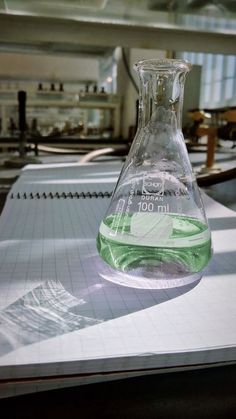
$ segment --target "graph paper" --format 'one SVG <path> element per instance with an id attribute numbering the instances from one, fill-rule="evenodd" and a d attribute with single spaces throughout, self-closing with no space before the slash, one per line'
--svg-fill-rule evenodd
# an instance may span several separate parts
<path id="1" fill-rule="evenodd" d="M 79 166 L 74 164 L 31 168 L 24 171 L 10 192 L 0 222 L 0 378 L 10 380 L 32 377 L 36 378 L 53 376 L 93 374 L 96 381 L 96 374 L 116 372 L 125 373 L 137 371 L 229 362 L 234 362 L 236 358 L 236 256 L 236 214 L 204 195 L 206 209 L 212 229 L 214 256 L 200 281 L 183 287 L 158 290 L 140 289 L 118 285 L 109 280 L 109 269 L 100 258 L 96 249 L 96 237 L 100 223 L 105 214 L 110 198 L 106 196 L 74 199 L 63 198 L 61 194 L 111 192 L 121 168 L 111 163 L 104 168 L 100 165 Z"/>

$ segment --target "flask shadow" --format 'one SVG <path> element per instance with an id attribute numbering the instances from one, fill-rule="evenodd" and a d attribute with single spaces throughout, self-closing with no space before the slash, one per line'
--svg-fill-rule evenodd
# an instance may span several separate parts
<path id="1" fill-rule="evenodd" d="M 0 356 L 25 346 L 59 336 L 107 321 L 131 314 L 168 301 L 188 292 L 197 285 L 199 281 L 176 288 L 154 289 L 139 289 L 120 285 L 109 280 L 109 270 L 99 256 L 96 254 L 83 258 L 82 269 L 84 273 L 83 277 L 78 278 L 78 271 L 75 266 L 71 266 L 73 281 L 66 279 L 45 279 L 42 283 L 23 295 L 0 312 Z M 107 278 L 103 277 L 106 271 Z"/>

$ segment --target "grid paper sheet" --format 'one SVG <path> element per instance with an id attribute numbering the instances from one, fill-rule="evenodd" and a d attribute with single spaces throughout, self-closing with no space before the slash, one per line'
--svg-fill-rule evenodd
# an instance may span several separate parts
<path id="1" fill-rule="evenodd" d="M 24 170 L 10 192 L 0 221 L 0 379 L 10 379 L 70 374 L 74 375 L 119 372 L 158 368 L 182 367 L 201 364 L 236 361 L 236 214 L 204 195 L 205 206 L 212 230 L 214 255 L 202 278 L 199 282 L 177 288 L 158 290 L 137 289 L 120 286 L 104 279 L 101 274 L 110 272 L 96 252 L 96 234 L 109 202 L 109 198 L 73 199 L 11 199 L 10 194 L 25 193 L 99 192 L 112 191 L 120 170 L 119 166 L 111 164 L 105 166 L 97 164 L 81 166 L 72 164 L 30 168 Z"/>

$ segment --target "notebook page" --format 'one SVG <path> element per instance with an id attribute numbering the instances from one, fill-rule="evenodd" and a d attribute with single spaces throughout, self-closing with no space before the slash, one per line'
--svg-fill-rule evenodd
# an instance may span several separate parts
<path id="1" fill-rule="evenodd" d="M 109 202 L 108 198 L 76 200 L 72 199 L 9 199 L 0 222 L 0 284 L 1 322 L 0 369 L 2 378 L 90 372 L 99 372 L 192 365 L 198 363 L 230 361 L 235 359 L 236 332 L 235 327 L 236 312 L 235 255 L 235 240 L 236 220 L 235 213 L 225 208 L 209 198 L 205 197 L 207 213 L 213 225 L 213 242 L 215 254 L 201 281 L 189 286 L 160 290 L 147 290 L 123 287 L 103 278 L 101 274 L 108 269 L 98 256 L 96 248 L 96 237 L 100 222 L 104 215 Z M 58 168 L 56 173 L 44 174 L 50 188 L 50 179 L 78 179 L 72 168 Z M 14 187 L 16 192 L 31 179 L 32 174 L 25 179 L 24 174 Z M 30 184 L 33 189 L 39 176 Z M 101 179 L 107 176 L 100 172 Z"/>

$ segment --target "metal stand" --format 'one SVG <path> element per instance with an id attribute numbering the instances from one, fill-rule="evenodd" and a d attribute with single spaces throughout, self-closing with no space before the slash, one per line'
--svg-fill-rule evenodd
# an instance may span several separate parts
<path id="1" fill-rule="evenodd" d="M 18 94 L 18 101 L 19 123 L 19 128 L 20 132 L 19 141 L 19 156 L 11 158 L 11 159 L 4 162 L 5 167 L 16 168 L 21 168 L 28 164 L 38 164 L 42 162 L 38 159 L 34 157 L 30 157 L 26 155 L 26 148 L 27 144 L 26 133 L 26 92 L 24 91 L 19 91 Z"/>
<path id="2" fill-rule="evenodd" d="M 207 146 L 207 153 L 206 164 L 199 169 L 198 174 L 212 174 L 217 173 L 221 171 L 221 169 L 219 166 L 215 165 L 215 149 L 217 137 L 217 129 L 216 127 L 206 126 L 200 126 L 197 132 L 199 136 L 207 135 L 208 139 Z"/>

